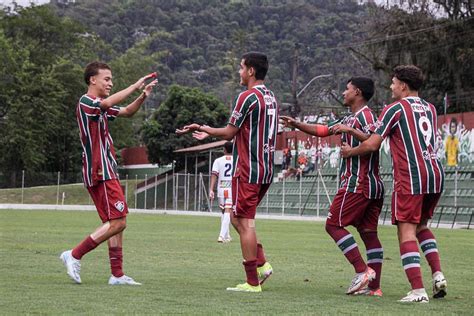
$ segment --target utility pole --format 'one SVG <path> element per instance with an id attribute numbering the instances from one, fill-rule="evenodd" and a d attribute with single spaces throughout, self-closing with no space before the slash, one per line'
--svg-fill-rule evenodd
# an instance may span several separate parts
<path id="1" fill-rule="evenodd" d="M 295 42 L 293 60 L 292 83 L 292 89 L 293 105 L 290 112 L 292 117 L 298 118 L 301 110 L 298 103 L 297 88 L 297 81 L 298 73 L 299 59 L 298 61 L 300 44 Z M 294 139 L 295 153 L 293 159 L 293 164 L 296 169 L 297 167 L 298 149 L 298 140 L 297 135 L 296 128 L 293 128 L 294 134 Z"/>
<path id="2" fill-rule="evenodd" d="M 298 103 L 297 88 L 297 79 L 298 75 L 299 59 L 299 51 L 300 45 L 299 43 L 295 43 L 293 59 L 292 83 L 292 87 L 293 105 L 291 111 L 291 115 L 296 118 L 300 113 L 301 111 L 300 107 Z"/>

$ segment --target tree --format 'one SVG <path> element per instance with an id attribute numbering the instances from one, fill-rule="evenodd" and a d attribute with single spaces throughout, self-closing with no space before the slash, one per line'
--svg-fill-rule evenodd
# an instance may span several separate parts
<path id="1" fill-rule="evenodd" d="M 178 167 L 184 166 L 184 157 L 175 155 L 174 150 L 196 145 L 197 141 L 190 136 L 178 137 L 175 133 L 176 128 L 193 122 L 213 126 L 223 126 L 227 120 L 229 111 L 222 102 L 212 95 L 204 93 L 198 89 L 174 85 L 170 89 L 166 101 L 160 106 L 153 119 L 145 123 L 143 127 L 143 139 L 148 149 L 149 160 L 154 163 L 167 164 L 176 159 Z"/>

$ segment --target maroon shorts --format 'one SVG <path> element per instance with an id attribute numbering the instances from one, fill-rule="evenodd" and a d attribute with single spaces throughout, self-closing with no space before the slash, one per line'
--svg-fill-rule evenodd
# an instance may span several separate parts
<path id="1" fill-rule="evenodd" d="M 364 229 L 373 230 L 377 230 L 379 216 L 383 205 L 383 198 L 377 199 L 368 199 L 364 194 L 348 192 L 344 189 L 340 189 L 337 193 L 330 207 L 330 209 L 326 223 L 334 226 L 343 227 L 351 225 L 355 227 L 359 230 Z"/>
<path id="2" fill-rule="evenodd" d="M 413 194 L 403 194 L 400 192 L 393 192 L 392 197 L 392 224 L 397 224 L 397 222 L 405 222 L 417 224 L 424 220 L 431 219 L 437 204 L 441 196 L 441 193 L 423 194 L 411 195 Z"/>
<path id="3" fill-rule="evenodd" d="M 234 216 L 239 217 L 253 219 L 255 218 L 256 212 L 257 207 L 265 195 L 265 194 L 270 186 L 270 184 L 254 184 L 241 181 L 239 177 L 232 177 L 232 197 Z"/>
<path id="4" fill-rule="evenodd" d="M 124 195 L 119 181 L 115 179 L 98 182 L 100 183 L 95 186 L 89 187 L 87 188 L 93 201 L 95 205 L 99 215 L 103 223 L 110 221 L 110 220 L 125 217 L 128 212 L 128 207 L 125 201 Z"/>

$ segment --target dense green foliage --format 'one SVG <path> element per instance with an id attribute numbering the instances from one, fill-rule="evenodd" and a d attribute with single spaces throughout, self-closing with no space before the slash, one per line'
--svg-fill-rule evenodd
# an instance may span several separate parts
<path id="1" fill-rule="evenodd" d="M 229 111 L 222 102 L 212 95 L 206 94 L 195 88 L 187 88 L 179 86 L 172 86 L 169 91 L 167 100 L 162 104 L 156 113 L 155 119 L 149 121 L 144 124 L 143 133 L 144 140 L 147 145 L 149 156 L 154 163 L 168 164 L 172 162 L 174 157 L 173 151 L 180 148 L 188 147 L 195 144 L 195 142 L 190 135 L 183 137 L 178 137 L 175 133 L 176 128 L 194 122 L 202 125 L 206 124 L 212 126 L 223 126 L 226 120 Z M 178 169 L 182 167 L 182 159 L 177 159 L 178 163 Z"/>
<path id="2" fill-rule="evenodd" d="M 172 160 L 171 153 L 173 148 L 192 144 L 190 139 L 177 140 L 174 147 L 169 144 L 178 121 L 170 121 L 169 126 L 159 133 L 150 133 L 151 129 L 163 124 L 159 117 L 168 117 L 159 107 L 168 103 L 172 84 L 200 89 L 215 96 L 225 104 L 230 104 L 239 91 L 238 66 L 242 53 L 251 50 L 265 51 L 271 59 L 267 83 L 275 92 L 284 112 L 294 101 L 294 95 L 316 76 L 327 74 L 332 76 L 313 81 L 297 99 L 303 113 L 320 114 L 323 109 L 340 112 L 344 110 L 333 97 L 339 97 L 347 79 L 355 74 L 376 77 L 379 87 L 371 103 L 377 108 L 390 101 L 388 87 L 391 67 L 401 63 L 414 63 L 423 67 L 428 80 L 422 95 L 436 104 L 441 111 L 443 95 L 447 92 L 453 105 L 449 110 L 472 110 L 474 47 L 472 9 L 465 4 L 459 9 L 457 5 L 466 1 L 440 1 L 450 13 L 448 19 L 434 19 L 428 11 L 421 9 L 411 13 L 395 9 L 388 10 L 357 5 L 356 1 L 346 0 L 329 1 L 317 0 L 303 1 L 263 0 L 257 1 L 235 0 L 133 0 L 78 1 L 65 5 L 55 0 L 50 5 L 20 9 L 14 14 L 0 13 L 0 131 L 0 172 L 13 183 L 23 169 L 30 173 L 61 171 L 66 178 L 76 179 L 80 168 L 80 148 L 74 110 L 78 97 L 87 90 L 82 78 L 83 67 L 90 61 L 100 59 L 112 65 L 114 76 L 114 92 L 124 88 L 146 73 L 156 71 L 160 72 L 158 89 L 145 103 L 142 110 L 130 120 L 116 120 L 110 127 L 117 149 L 144 143 L 152 148 L 150 160 L 162 162 Z M 206 124 L 223 124 L 222 112 L 215 112 Z M 204 119 L 199 108 L 187 108 L 195 115 L 189 119 Z M 199 101 L 192 106 L 202 106 Z"/>

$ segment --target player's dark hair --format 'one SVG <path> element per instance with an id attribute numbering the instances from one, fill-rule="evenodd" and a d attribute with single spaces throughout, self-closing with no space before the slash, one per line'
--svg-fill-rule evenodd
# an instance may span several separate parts
<path id="1" fill-rule="evenodd" d="M 111 70 L 110 66 L 105 63 L 99 62 L 100 61 L 96 61 L 89 63 L 86 67 L 84 73 L 84 79 L 87 85 L 91 84 L 90 83 L 90 77 L 94 76 L 98 74 L 99 70 L 104 69 L 106 69 Z"/>
<path id="2" fill-rule="evenodd" d="M 224 145 L 224 148 L 225 152 L 231 154 L 233 151 L 233 142 L 228 141 L 228 143 L 227 141 Z"/>
<path id="3" fill-rule="evenodd" d="M 255 78 L 258 80 L 264 80 L 266 75 L 268 71 L 269 65 L 267 57 L 265 54 L 258 52 L 248 52 L 243 55 L 242 58 L 244 61 L 244 63 L 247 67 L 256 69 L 255 70 Z"/>
<path id="4" fill-rule="evenodd" d="M 401 65 L 394 68 L 393 72 L 393 76 L 399 80 L 407 84 L 410 90 L 417 91 L 420 89 L 424 81 L 423 73 L 422 73 L 421 69 L 413 65 Z"/>
<path id="5" fill-rule="evenodd" d="M 365 77 L 353 77 L 348 80 L 348 83 L 350 83 L 362 92 L 362 97 L 366 100 L 364 101 L 369 101 L 372 97 L 374 94 L 374 82 L 372 79 Z"/>

